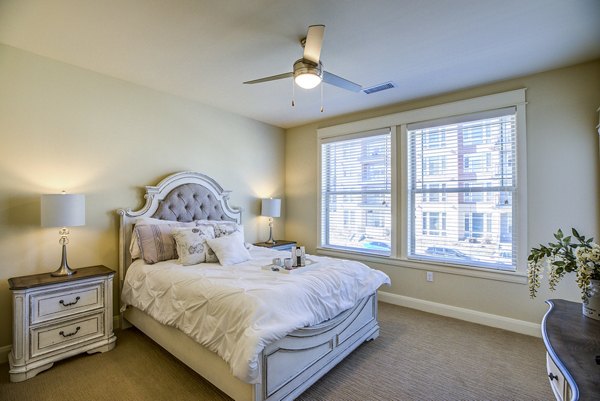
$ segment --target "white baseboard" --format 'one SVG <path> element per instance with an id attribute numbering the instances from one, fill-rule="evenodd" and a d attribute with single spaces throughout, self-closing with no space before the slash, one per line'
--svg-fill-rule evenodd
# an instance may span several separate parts
<path id="1" fill-rule="evenodd" d="M 10 343 L 9 345 L 3 346 L 0 347 L 0 364 L 8 362 L 8 354 L 10 353 L 12 346 Z M 117 316 L 113 316 L 113 328 L 117 330 L 120 326 L 120 317 L 118 314 Z"/>
<path id="2" fill-rule="evenodd" d="M 8 354 L 10 353 L 12 345 L 8 345 L 0 347 L 0 363 L 4 363 L 8 362 Z"/>
<path id="3" fill-rule="evenodd" d="M 537 337 L 541 337 L 541 325 L 534 323 L 506 317 L 448 305 L 390 293 L 381 291 L 378 291 L 378 299 L 383 302 L 436 314 L 470 322 L 502 329 L 518 333 Z"/>

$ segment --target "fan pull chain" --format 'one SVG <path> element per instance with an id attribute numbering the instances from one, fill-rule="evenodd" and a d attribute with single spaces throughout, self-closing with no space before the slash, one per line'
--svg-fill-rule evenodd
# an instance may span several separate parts
<path id="1" fill-rule="evenodd" d="M 295 107 L 295 86 L 294 79 L 291 80 L 292 84 L 292 97 L 291 106 L 294 107 Z"/>
<path id="2" fill-rule="evenodd" d="M 320 85 L 320 100 L 321 104 L 320 111 L 322 114 L 324 110 L 323 103 L 323 88 L 324 84 L 322 82 Z"/>

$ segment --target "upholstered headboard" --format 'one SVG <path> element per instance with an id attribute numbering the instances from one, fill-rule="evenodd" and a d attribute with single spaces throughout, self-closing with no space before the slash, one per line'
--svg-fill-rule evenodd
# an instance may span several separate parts
<path id="1" fill-rule="evenodd" d="M 229 191 L 224 190 L 216 181 L 205 175 L 193 172 L 182 172 L 171 175 L 164 179 L 157 186 L 146 186 L 145 204 L 141 209 L 134 211 L 130 209 L 121 209 L 117 211 L 120 216 L 119 241 L 119 279 L 121 284 L 132 259 L 129 248 L 133 229 L 136 219 L 143 217 L 151 217 L 166 220 L 185 222 L 197 220 L 205 220 L 234 221 L 241 224 L 241 209 L 229 205 Z"/>

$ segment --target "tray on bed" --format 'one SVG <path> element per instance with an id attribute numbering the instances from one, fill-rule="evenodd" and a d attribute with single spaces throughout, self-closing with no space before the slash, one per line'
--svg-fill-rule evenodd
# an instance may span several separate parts
<path id="1" fill-rule="evenodd" d="M 297 274 L 305 272 L 313 269 L 319 263 L 310 259 L 305 259 L 305 266 L 298 267 L 294 267 L 290 269 L 286 269 L 286 268 L 271 264 L 262 266 L 262 270 L 271 271 L 286 274 Z"/>

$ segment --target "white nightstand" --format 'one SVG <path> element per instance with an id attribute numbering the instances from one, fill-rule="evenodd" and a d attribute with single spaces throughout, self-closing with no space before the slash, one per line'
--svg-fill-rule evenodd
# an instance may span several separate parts
<path id="1" fill-rule="evenodd" d="M 115 272 L 104 266 L 94 266 L 78 269 L 72 276 L 53 277 L 48 273 L 12 278 L 8 279 L 13 298 L 13 345 L 9 357 L 10 368 L 9 373 L 11 382 L 24 381 L 51 367 L 57 361 L 84 352 L 91 353 L 108 351 L 114 348 L 116 339 L 113 333 L 112 298 L 113 278 Z"/>

